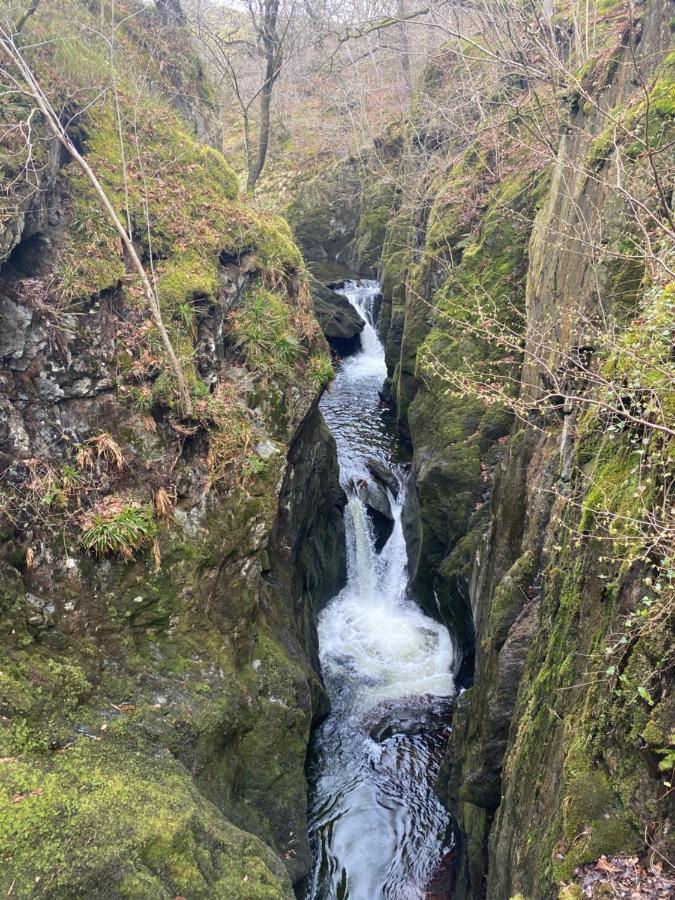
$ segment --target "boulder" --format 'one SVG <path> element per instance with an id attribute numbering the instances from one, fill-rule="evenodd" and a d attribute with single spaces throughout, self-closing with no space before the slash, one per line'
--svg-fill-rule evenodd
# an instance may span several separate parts
<path id="1" fill-rule="evenodd" d="M 364 724 L 370 738 L 380 743 L 396 735 L 416 735 L 439 731 L 449 727 L 452 715 L 453 703 L 452 698 L 429 695 L 414 695 L 383 702 L 369 712 Z"/>
<path id="2" fill-rule="evenodd" d="M 399 482 L 395 474 L 386 465 L 376 458 L 371 457 L 366 460 L 366 467 L 372 476 L 378 484 L 391 491 L 394 497 L 398 497 L 399 487 Z"/>
<path id="3" fill-rule="evenodd" d="M 375 534 L 375 546 L 376 552 L 380 552 L 391 535 L 394 527 L 394 518 L 389 499 L 386 489 L 376 481 L 370 481 L 363 479 L 355 485 L 357 494 L 365 506 Z"/>
<path id="4" fill-rule="evenodd" d="M 345 297 L 333 291 L 312 277 L 310 282 L 312 299 L 315 315 L 323 333 L 333 348 L 342 355 L 358 350 L 360 346 L 360 334 L 364 327 L 364 321 Z"/>

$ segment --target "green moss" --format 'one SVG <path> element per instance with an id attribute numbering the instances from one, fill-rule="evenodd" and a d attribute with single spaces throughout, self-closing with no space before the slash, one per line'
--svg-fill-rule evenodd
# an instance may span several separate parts
<path id="1" fill-rule="evenodd" d="M 289 225 L 283 218 L 258 211 L 252 220 L 251 225 L 247 226 L 239 237 L 245 243 L 249 234 L 254 240 L 255 254 L 261 267 L 266 268 L 274 275 L 300 271 L 304 269 L 302 254 L 293 240 L 293 236 Z"/>
<path id="2" fill-rule="evenodd" d="M 360 214 L 355 236 L 356 254 L 361 271 L 376 271 L 379 267 L 386 236 L 387 228 L 396 197 L 393 187 L 385 183 L 373 181 L 367 183 L 362 193 L 360 203 Z"/>
<path id="3" fill-rule="evenodd" d="M 183 254 L 179 254 L 171 258 L 166 265 L 160 268 L 158 282 L 158 293 L 162 309 L 170 316 L 178 310 L 181 304 L 199 298 L 215 298 L 218 290 L 217 259 L 213 254 L 210 258 L 193 250 Z"/>
<path id="4" fill-rule="evenodd" d="M 671 78 L 663 78 L 657 82 L 651 93 L 650 98 L 651 107 L 653 111 L 657 116 L 665 121 L 672 121 L 675 116 L 675 81 Z M 666 65 L 673 66 L 673 58 L 672 54 L 666 59 Z"/>
<path id="5" fill-rule="evenodd" d="M 48 771 L 37 769 L 28 762 L 12 762 L 3 766 L 3 790 L 6 809 L 0 821 L 0 886 L 5 893 L 12 887 L 18 897 L 38 896 L 42 885 L 49 885 L 50 896 L 61 898 L 93 895 L 105 885 L 106 896 L 139 897 L 151 886 L 152 896 L 172 898 L 178 895 L 248 900 L 292 897 L 290 886 L 281 866 L 260 842 L 228 824 L 191 784 L 187 770 L 170 758 L 146 759 L 107 738 L 97 741 L 82 739 L 55 757 Z M 62 838 L 65 829 L 73 838 L 65 843 Z"/>
<path id="6" fill-rule="evenodd" d="M 581 888 L 577 885 L 568 885 L 560 889 L 558 900 L 583 900 L 583 893 Z"/>
<path id="7" fill-rule="evenodd" d="M 654 748 L 675 747 L 675 697 L 666 698 L 651 711 L 649 718 L 642 730 L 642 738 Z"/>
<path id="8" fill-rule="evenodd" d="M 595 861 L 602 855 L 610 856 L 634 852 L 639 844 L 639 836 L 632 817 L 622 806 L 611 786 L 609 777 L 603 766 L 592 758 L 589 739 L 577 722 L 564 764 L 564 797 L 562 805 L 562 841 L 559 845 L 553 860 L 554 875 L 560 881 L 570 880 L 577 865 Z"/>
<path id="9" fill-rule="evenodd" d="M 503 644 L 509 629 L 527 600 L 527 589 L 531 581 L 533 573 L 534 559 L 532 552 L 528 551 L 516 560 L 495 590 L 491 606 L 489 627 L 491 646 L 497 649 Z"/>
<path id="10" fill-rule="evenodd" d="M 616 452 L 616 447 L 611 450 L 605 450 L 604 456 L 609 457 L 603 465 L 601 456 L 597 465 L 593 467 L 591 487 L 585 497 L 579 526 L 582 531 L 588 531 L 594 528 L 599 519 L 603 521 L 608 513 L 627 515 L 634 506 L 635 493 L 638 485 L 638 477 L 636 461 L 629 453 Z"/>

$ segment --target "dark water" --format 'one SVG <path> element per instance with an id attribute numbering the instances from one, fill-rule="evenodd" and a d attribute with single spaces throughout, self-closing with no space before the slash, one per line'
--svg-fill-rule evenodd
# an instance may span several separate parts
<path id="1" fill-rule="evenodd" d="M 453 676 L 454 650 L 446 628 L 423 614 L 408 592 L 406 548 L 400 519 L 406 488 L 406 471 L 396 463 L 396 442 L 386 423 L 378 394 L 386 374 L 383 348 L 373 325 L 377 282 L 347 282 L 342 290 L 366 321 L 360 352 L 344 360 L 335 381 L 322 400 L 323 413 L 337 441 L 342 480 L 349 498 L 346 514 L 348 586 L 329 602 L 319 618 L 320 657 L 333 712 L 314 735 L 309 764 L 310 794 L 310 833 L 316 861 L 306 896 L 308 900 L 415 900 L 427 897 L 449 897 L 448 861 L 452 855 L 448 815 L 434 794 L 433 785 L 448 734 L 451 701 L 455 691 Z M 373 479 L 366 462 L 371 457 L 386 465 L 395 477 L 388 496 L 394 522 L 392 534 L 378 554 L 367 510 L 357 489 Z"/>

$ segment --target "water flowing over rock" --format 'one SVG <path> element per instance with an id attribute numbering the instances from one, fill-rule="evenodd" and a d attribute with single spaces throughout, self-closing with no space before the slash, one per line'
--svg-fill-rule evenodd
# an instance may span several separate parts
<path id="1" fill-rule="evenodd" d="M 407 473 L 394 463 L 395 442 L 385 422 L 378 394 L 384 374 L 383 348 L 375 332 L 376 282 L 346 283 L 342 289 L 364 318 L 363 351 L 343 361 L 335 381 L 322 400 L 323 413 L 337 441 L 342 481 L 348 492 L 346 519 L 348 559 L 346 586 L 325 606 L 318 619 L 321 667 L 331 704 L 331 713 L 315 734 L 310 762 L 310 825 L 316 865 L 308 884 L 307 898 L 329 897 L 344 889 L 356 900 L 392 895 L 418 896 L 437 871 L 452 839 L 447 815 L 433 793 L 433 782 L 446 740 L 453 688 L 453 645 L 444 626 L 424 614 L 408 594 L 406 549 L 401 520 Z M 379 547 L 368 504 L 383 508 L 377 512 L 391 522 L 391 534 Z"/>

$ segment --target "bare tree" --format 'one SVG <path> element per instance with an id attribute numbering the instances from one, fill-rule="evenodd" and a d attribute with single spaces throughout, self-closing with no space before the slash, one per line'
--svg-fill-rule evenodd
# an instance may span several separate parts
<path id="1" fill-rule="evenodd" d="M 264 167 L 268 151 L 270 134 L 270 114 L 273 89 L 282 69 L 284 41 L 293 16 L 295 12 L 294 2 L 287 14 L 287 22 L 283 26 L 279 21 L 280 0 L 248 0 L 247 4 L 256 40 L 258 51 L 264 60 L 264 78 L 260 92 L 260 119 L 257 152 L 251 155 L 248 161 L 247 192 L 253 193 Z"/>
<path id="2" fill-rule="evenodd" d="M 176 23 L 184 23 L 185 16 L 181 6 L 180 0 L 155 0 L 157 10 L 162 20 L 165 24 Z"/>

